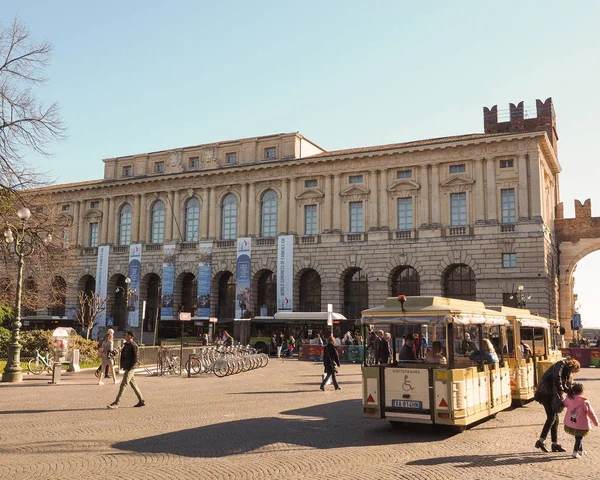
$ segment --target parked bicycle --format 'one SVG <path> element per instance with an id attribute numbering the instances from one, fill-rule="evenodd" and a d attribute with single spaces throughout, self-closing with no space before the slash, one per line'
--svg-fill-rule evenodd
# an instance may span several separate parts
<path id="1" fill-rule="evenodd" d="M 28 368 L 29 372 L 35 375 L 40 375 L 47 369 L 49 373 L 52 371 L 52 366 L 50 360 L 49 353 L 44 356 L 40 355 L 39 351 L 36 349 L 36 356 L 28 361 Z"/>
<path id="2" fill-rule="evenodd" d="M 157 363 L 157 370 L 160 376 L 161 375 L 172 373 L 180 376 L 181 370 L 181 362 L 179 354 L 176 354 L 172 348 L 166 347 L 161 347 L 158 352 Z"/>
<path id="3" fill-rule="evenodd" d="M 268 356 L 251 347 L 236 346 L 234 347 L 226 347 L 206 348 L 202 349 L 200 353 L 192 355 L 186 364 L 185 368 L 192 374 L 207 373 L 214 373 L 217 377 L 222 377 L 259 368 L 264 367 L 268 364 Z"/>

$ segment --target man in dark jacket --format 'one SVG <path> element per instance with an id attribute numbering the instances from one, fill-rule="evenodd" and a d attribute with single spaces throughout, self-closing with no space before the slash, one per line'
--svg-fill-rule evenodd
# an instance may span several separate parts
<path id="1" fill-rule="evenodd" d="M 414 340 L 413 335 L 409 334 L 405 336 L 404 344 L 401 348 L 399 354 L 399 359 L 407 361 L 414 360 L 416 359 L 413 347 L 414 345 Z"/>
<path id="2" fill-rule="evenodd" d="M 138 399 L 138 403 L 133 407 L 141 407 L 145 406 L 145 402 L 135 380 L 134 371 L 138 358 L 138 346 L 133 342 L 134 334 L 131 330 L 125 332 L 124 338 L 125 342 L 120 357 L 120 366 L 122 370 L 124 370 L 123 378 L 116 400 L 107 407 L 113 409 L 118 408 L 119 402 L 127 386 L 130 384 Z"/>

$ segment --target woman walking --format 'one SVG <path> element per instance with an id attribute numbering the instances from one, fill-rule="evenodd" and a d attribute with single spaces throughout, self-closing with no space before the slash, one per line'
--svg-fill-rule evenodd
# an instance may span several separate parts
<path id="1" fill-rule="evenodd" d="M 335 390 L 341 390 L 337 382 L 336 375 L 337 371 L 340 366 L 339 358 L 337 350 L 334 345 L 335 339 L 332 335 L 328 340 L 328 342 L 324 349 L 324 366 L 325 376 L 320 386 L 320 389 L 323 390 L 325 385 L 331 377 Z"/>
<path id="2" fill-rule="evenodd" d="M 558 442 L 557 438 L 559 421 L 558 414 L 564 409 L 563 400 L 563 394 L 570 391 L 573 380 L 572 376 L 580 370 L 580 364 L 576 359 L 568 359 L 558 361 L 547 370 L 542 377 L 536 389 L 535 400 L 543 405 L 547 416 L 547 418 L 542 430 L 540 437 L 534 446 L 547 454 L 548 452 L 545 442 L 549 431 L 551 435 L 551 448 L 552 452 L 564 452 L 566 451 Z"/>
<path id="3" fill-rule="evenodd" d="M 102 380 L 106 370 L 108 366 L 108 369 L 115 384 L 120 383 L 116 378 L 114 368 L 114 357 L 112 353 L 114 349 L 114 330 L 110 328 L 107 332 L 100 345 L 99 352 L 102 362 L 99 378 L 98 385 L 103 385 L 104 383 Z"/>

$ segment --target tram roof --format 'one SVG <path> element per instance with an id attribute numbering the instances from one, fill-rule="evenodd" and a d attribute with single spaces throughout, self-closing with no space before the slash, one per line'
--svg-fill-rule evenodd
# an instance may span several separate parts
<path id="1" fill-rule="evenodd" d="M 548 329 L 552 322 L 544 317 L 532 314 L 530 310 L 504 306 L 490 306 L 489 309 L 499 312 L 511 319 L 517 319 L 515 320 L 525 327 L 544 328 Z"/>
<path id="2" fill-rule="evenodd" d="M 508 321 L 504 315 L 496 311 L 486 309 L 484 303 L 434 296 L 407 296 L 404 301 L 404 310 L 398 297 L 389 297 L 383 306 L 363 310 L 361 324 L 371 324 L 375 322 L 398 323 L 437 323 L 476 324 L 499 325 L 509 325 Z"/>
<path id="3" fill-rule="evenodd" d="M 273 318 L 276 320 L 288 321 L 291 320 L 327 320 L 328 316 L 328 312 L 276 312 Z M 332 314 L 333 320 L 348 320 L 343 314 L 333 312 Z"/>

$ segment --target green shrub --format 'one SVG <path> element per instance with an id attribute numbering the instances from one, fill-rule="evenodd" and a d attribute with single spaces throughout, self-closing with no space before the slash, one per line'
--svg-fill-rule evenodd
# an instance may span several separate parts
<path id="1" fill-rule="evenodd" d="M 6 329 L 7 328 L 0 327 L 0 357 L 5 358 L 7 355 L 7 347 L 10 340 L 11 333 L 10 330 Z"/>
<path id="2" fill-rule="evenodd" d="M 75 342 L 75 348 L 79 348 L 80 352 L 80 364 L 85 363 L 91 363 L 95 362 L 98 358 L 98 353 L 97 353 L 99 346 L 97 340 L 86 340 L 84 337 L 78 336 Z"/>
<path id="3" fill-rule="evenodd" d="M 27 358 L 34 357 L 36 349 L 43 355 L 47 353 L 51 353 L 51 344 L 52 330 L 29 330 L 20 332 L 20 342 L 22 346 L 21 353 L 22 358 Z M 74 348 L 79 348 L 80 352 L 80 363 L 94 363 L 98 358 L 97 352 L 98 348 L 98 342 L 94 340 L 88 340 L 78 335 L 75 340 Z M 10 330 L 0 327 L 0 358 L 7 358 L 8 345 L 11 334 Z"/>
<path id="4" fill-rule="evenodd" d="M 38 350 L 42 355 L 51 351 L 51 344 L 52 330 L 29 330 L 27 331 L 21 331 L 20 336 L 20 342 L 22 346 L 21 355 L 23 357 L 31 357 L 35 356 L 35 351 Z"/>

